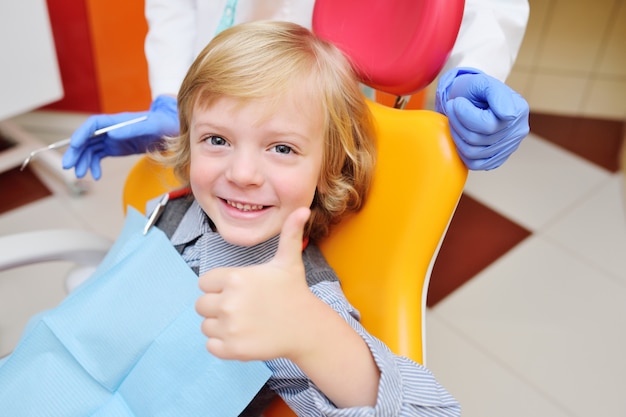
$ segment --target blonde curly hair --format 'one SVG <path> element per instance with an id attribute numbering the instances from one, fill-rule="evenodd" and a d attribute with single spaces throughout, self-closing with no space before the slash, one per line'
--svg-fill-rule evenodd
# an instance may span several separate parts
<path id="1" fill-rule="evenodd" d="M 311 209 L 311 215 L 304 233 L 314 240 L 327 235 L 331 226 L 349 214 L 360 209 L 370 188 L 375 159 L 374 129 L 371 114 L 350 63 L 341 51 L 332 44 L 317 37 L 309 30 L 293 23 L 264 21 L 240 24 L 221 32 L 200 53 L 190 68 L 181 86 L 178 96 L 180 136 L 167 138 L 164 152 L 153 154 L 153 158 L 173 167 L 176 174 L 185 186 L 189 184 L 190 146 L 190 122 L 194 106 L 208 107 L 218 98 L 226 96 L 239 99 L 243 101 L 284 95 L 294 83 L 308 82 L 312 98 L 318 100 L 323 111 L 324 125 L 324 151 L 321 172 Z"/>

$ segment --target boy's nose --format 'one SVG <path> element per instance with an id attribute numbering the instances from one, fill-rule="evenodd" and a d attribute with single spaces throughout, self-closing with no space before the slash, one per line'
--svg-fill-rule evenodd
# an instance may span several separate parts
<path id="1" fill-rule="evenodd" d="M 258 156 L 256 156 L 246 152 L 237 152 L 232 157 L 228 168 L 226 174 L 227 179 L 241 187 L 255 186 L 260 185 L 263 181 L 263 177 Z"/>

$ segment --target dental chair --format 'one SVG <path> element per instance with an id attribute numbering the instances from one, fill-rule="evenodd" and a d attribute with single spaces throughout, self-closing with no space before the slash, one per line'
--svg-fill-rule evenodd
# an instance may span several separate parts
<path id="1" fill-rule="evenodd" d="M 322 251 L 340 278 L 347 298 L 360 311 L 365 328 L 386 343 L 393 352 L 425 364 L 425 327 L 426 295 L 432 266 L 465 184 L 467 169 L 456 153 L 445 116 L 431 111 L 393 108 L 369 101 L 376 125 L 378 157 L 371 192 L 362 210 L 334 227 L 330 236 L 319 243 Z M 332 41 L 351 57 L 364 83 L 399 97 L 396 106 L 401 108 L 407 97 L 430 83 L 442 67 L 456 38 L 463 11 L 463 1 L 429 1 L 399 0 L 394 3 L 386 0 L 370 1 L 372 8 L 364 7 L 363 0 L 316 0 L 313 27 L 321 37 Z M 75 240 L 67 247 L 44 256 L 33 254 L 26 235 L 0 237 L 0 271 L 7 268 L 54 258 L 77 260 L 89 267 L 88 263 L 97 264 L 105 254 L 110 242 L 86 233 L 66 236 Z M 175 188 L 177 183 L 172 172 L 144 156 L 129 172 L 123 192 L 124 207 L 131 206 L 143 213 L 147 201 Z M 294 415 L 281 400 L 277 400 L 264 415 L 270 417 Z M 33 255 L 10 259 L 5 254 L 7 247 Z M 83 248 L 83 255 L 77 257 L 72 248 Z M 393 64 L 386 65 L 374 54 L 379 54 Z M 367 32 L 366 36 L 349 36 L 356 31 Z M 398 36 L 412 42 L 397 43 Z"/>
<path id="2" fill-rule="evenodd" d="M 362 323 L 371 333 L 385 342 L 391 350 L 425 364 L 425 313 L 428 282 L 436 255 L 465 184 L 467 170 L 458 156 L 445 117 L 432 111 L 392 108 L 370 101 L 369 105 L 376 123 L 377 145 L 377 161 L 372 188 L 364 207 L 360 212 L 336 226 L 329 237 L 319 243 L 323 253 L 340 278 L 346 296 L 362 315 Z M 409 22 L 402 14 L 407 10 L 395 9 L 373 26 L 369 23 L 370 14 L 354 15 L 359 2 L 317 1 L 314 17 L 314 29 L 318 35 L 334 42 L 356 62 L 364 82 L 384 92 L 398 96 L 396 107 L 403 107 L 411 93 L 420 90 L 432 81 L 443 65 L 457 34 L 449 27 L 460 24 L 462 2 L 446 4 L 445 21 L 433 19 L 426 25 L 418 25 L 420 32 L 410 35 L 412 39 L 423 39 L 424 33 L 445 32 L 428 48 L 422 43 L 395 45 L 395 49 L 386 44 L 374 43 L 366 37 L 355 38 L 348 36 L 359 28 L 369 27 L 374 35 L 390 31 L 384 22 Z M 123 196 L 124 204 L 143 212 L 147 201 L 176 187 L 176 180 L 171 170 L 166 170 L 144 157 L 134 166 L 127 180 Z M 263 414 L 267 417 L 294 416 L 293 412 L 279 399 Z M 443 2 L 410 2 L 426 13 L 439 14 L 433 8 L 442 6 Z M 396 66 L 384 67 L 370 57 L 378 55 L 391 60 L 396 55 Z M 399 56 L 410 57 L 411 62 L 397 61 Z M 414 68 L 420 68 L 422 72 L 416 75 Z"/>

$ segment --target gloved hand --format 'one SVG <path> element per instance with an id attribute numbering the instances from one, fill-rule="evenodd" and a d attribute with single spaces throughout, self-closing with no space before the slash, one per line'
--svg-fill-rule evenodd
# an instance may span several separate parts
<path id="1" fill-rule="evenodd" d="M 109 156 L 119 156 L 143 153 L 155 146 L 166 135 L 177 135 L 179 131 L 179 124 L 176 99 L 172 96 L 162 95 L 156 98 L 151 105 L 149 111 L 132 113 L 128 112 L 111 115 L 98 115 L 89 117 L 72 135 L 69 149 L 65 152 L 62 163 L 65 169 L 75 168 L 75 173 L 78 178 L 84 177 L 89 169 L 96 180 L 101 177 L 100 159 Z M 96 137 L 92 137 L 96 130 L 139 117 L 144 115 L 148 116 L 146 120 L 116 129 Z"/>
<path id="2" fill-rule="evenodd" d="M 490 170 L 498 167 L 517 149 L 521 142 L 529 134 L 529 105 L 522 96 L 500 81 L 478 70 L 471 68 L 455 68 L 445 73 L 440 79 L 436 93 L 436 110 L 448 117 L 452 136 L 457 147 L 460 156 L 470 170 Z"/>

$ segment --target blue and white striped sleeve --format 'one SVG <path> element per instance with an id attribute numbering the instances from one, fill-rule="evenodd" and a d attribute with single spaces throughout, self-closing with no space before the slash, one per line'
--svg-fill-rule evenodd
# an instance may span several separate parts
<path id="1" fill-rule="evenodd" d="M 447 417 L 460 416 L 460 405 L 436 380 L 431 372 L 423 366 L 407 358 L 395 354 L 382 342 L 368 333 L 359 322 L 358 312 L 349 304 L 342 291 L 338 282 L 325 281 L 311 287 L 313 293 L 337 311 L 361 336 L 369 347 L 380 370 L 380 377 L 377 401 L 375 407 L 357 407 L 341 409 L 335 407 L 293 363 L 284 359 L 278 359 L 266 362 L 273 374 L 269 382 L 270 387 L 281 396 L 290 407 L 300 416 L 358 417 L 365 416 L 371 417 L 410 416 Z"/>

